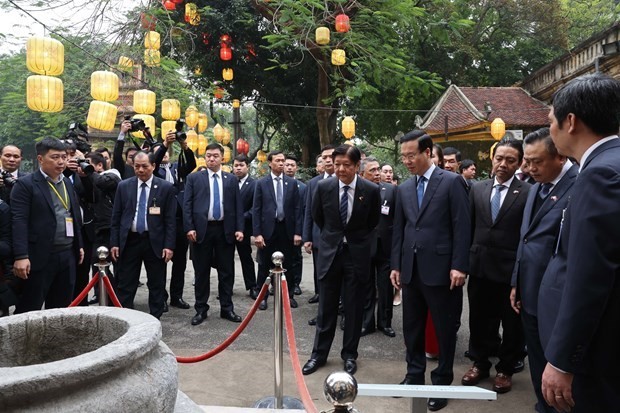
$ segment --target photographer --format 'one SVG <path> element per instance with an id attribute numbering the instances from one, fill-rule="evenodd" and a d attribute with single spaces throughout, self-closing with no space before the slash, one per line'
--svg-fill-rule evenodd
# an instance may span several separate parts
<path id="1" fill-rule="evenodd" d="M 142 119 L 131 119 L 127 115 L 121 124 L 119 134 L 113 150 L 112 165 L 121 175 L 122 179 L 126 179 L 135 176 L 133 165 L 133 157 L 137 151 L 141 150 L 147 152 L 151 152 L 155 142 L 149 130 Z M 128 133 L 142 131 L 145 139 L 141 149 Z M 125 160 L 122 156 L 125 144 L 125 142 L 129 142 L 133 145 L 125 150 Z"/>
<path id="2" fill-rule="evenodd" d="M 4 202 L 8 203 L 10 199 L 10 193 L 13 186 L 17 179 L 26 175 L 26 174 L 18 170 L 22 160 L 22 154 L 21 149 L 14 145 L 4 145 L 0 150 L 0 197 Z"/>

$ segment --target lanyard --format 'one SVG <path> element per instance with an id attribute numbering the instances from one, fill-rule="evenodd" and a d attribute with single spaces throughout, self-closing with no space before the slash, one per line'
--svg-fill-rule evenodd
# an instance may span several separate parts
<path id="1" fill-rule="evenodd" d="M 66 210 L 69 211 L 69 200 L 66 188 L 66 186 L 63 179 L 62 184 L 63 182 L 64 194 L 64 198 L 63 198 L 52 183 L 48 181 L 48 184 L 56 195 Z"/>

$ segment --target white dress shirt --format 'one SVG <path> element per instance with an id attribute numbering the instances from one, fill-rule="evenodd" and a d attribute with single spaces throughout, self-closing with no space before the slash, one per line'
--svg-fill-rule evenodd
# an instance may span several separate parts
<path id="1" fill-rule="evenodd" d="M 514 174 L 510 179 L 501 184 L 499 182 L 496 177 L 494 179 L 493 188 L 491 192 L 491 195 L 489 199 L 489 203 L 493 198 L 493 197 L 497 191 L 496 185 L 501 185 L 505 187 L 505 189 L 501 191 L 500 196 L 500 208 L 502 206 L 512 182 L 515 178 Z"/>

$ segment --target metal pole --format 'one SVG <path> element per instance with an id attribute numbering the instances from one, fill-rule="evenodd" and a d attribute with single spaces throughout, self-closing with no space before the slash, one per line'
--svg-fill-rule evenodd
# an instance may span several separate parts
<path id="1" fill-rule="evenodd" d="M 104 246 L 99 246 L 96 251 L 99 261 L 96 265 L 98 267 L 99 281 L 99 306 L 108 306 L 108 298 L 106 286 L 104 281 L 104 277 L 108 277 L 106 271 L 110 264 L 107 260 L 109 253 L 108 248 Z"/>

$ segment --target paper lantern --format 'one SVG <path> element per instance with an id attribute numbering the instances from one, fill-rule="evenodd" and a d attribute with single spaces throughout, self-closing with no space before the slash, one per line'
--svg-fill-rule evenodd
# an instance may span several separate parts
<path id="1" fill-rule="evenodd" d="M 500 118 L 495 118 L 491 124 L 491 134 L 494 139 L 499 141 L 505 134 L 505 122 Z"/>
<path id="2" fill-rule="evenodd" d="M 316 43 L 320 45 L 324 45 L 329 44 L 330 40 L 330 32 L 329 28 L 325 27 L 318 27 L 315 31 L 315 39 Z"/>
<path id="3" fill-rule="evenodd" d="M 346 62 L 346 52 L 342 49 L 336 49 L 332 50 L 331 58 L 331 62 L 333 65 L 340 66 L 345 64 Z"/>
<path id="4" fill-rule="evenodd" d="M 355 121 L 349 116 L 348 116 L 343 119 L 341 126 L 342 128 L 342 134 L 348 139 L 349 139 L 355 135 Z"/>
<path id="5" fill-rule="evenodd" d="M 163 99 L 161 103 L 161 115 L 163 119 L 170 120 L 178 120 L 181 116 L 180 104 L 179 100 L 175 99 Z"/>
<path id="6" fill-rule="evenodd" d="M 215 125 L 213 129 L 213 135 L 215 139 L 218 143 L 221 143 L 223 139 L 224 135 L 224 129 L 219 123 Z"/>
<path id="7" fill-rule="evenodd" d="M 197 5 L 194 3 L 187 3 L 185 6 L 185 21 L 189 23 L 198 16 L 198 12 Z"/>
<path id="8" fill-rule="evenodd" d="M 224 134 L 222 138 L 222 143 L 223 145 L 227 145 L 230 143 L 231 139 L 230 133 L 229 129 L 225 128 L 224 129 Z"/>
<path id="9" fill-rule="evenodd" d="M 335 28 L 337 32 L 339 32 L 344 33 L 349 31 L 350 29 L 350 21 L 349 17 L 345 14 L 340 14 L 336 16 L 335 23 Z"/>
<path id="10" fill-rule="evenodd" d="M 196 170 L 201 167 L 206 167 L 206 161 L 204 157 L 198 157 L 200 158 L 196 158 Z"/>
<path id="11" fill-rule="evenodd" d="M 227 146 L 224 146 L 224 151 L 222 159 L 222 163 L 226 164 L 226 163 L 230 162 L 232 153 L 231 148 Z"/>
<path id="12" fill-rule="evenodd" d="M 156 108 L 156 94 L 149 90 L 145 89 L 135 90 L 133 97 L 133 109 L 136 113 L 143 114 L 151 114 L 155 112 Z"/>
<path id="13" fill-rule="evenodd" d="M 144 54 L 144 62 L 146 66 L 151 67 L 157 67 L 160 65 L 161 59 L 160 51 L 159 50 L 149 49 L 145 49 Z"/>
<path id="14" fill-rule="evenodd" d="M 240 107 L 240 103 L 239 99 L 233 99 L 232 103 L 232 107 L 235 109 L 239 108 Z"/>
<path id="15" fill-rule="evenodd" d="M 232 68 L 224 68 L 222 71 L 222 76 L 225 81 L 229 81 L 233 80 L 234 73 Z"/>
<path id="16" fill-rule="evenodd" d="M 199 133 L 201 133 L 205 132 L 208 126 L 208 117 L 206 113 L 199 113 L 198 118 L 198 124 L 197 129 Z"/>
<path id="17" fill-rule="evenodd" d="M 199 14 L 195 14 L 194 16 L 190 17 L 189 21 L 187 22 L 191 25 L 197 26 L 200 22 L 201 19 Z"/>
<path id="18" fill-rule="evenodd" d="M 144 43 L 144 47 L 147 49 L 159 50 L 160 48 L 160 35 L 158 32 L 154 31 L 148 31 L 145 36 Z"/>
<path id="19" fill-rule="evenodd" d="M 249 143 L 245 140 L 243 138 L 239 138 L 241 139 L 238 139 L 236 145 L 237 153 L 242 154 L 246 154 L 246 156 L 249 152 Z"/>
<path id="20" fill-rule="evenodd" d="M 266 162 L 267 158 L 267 157 L 266 153 L 262 150 L 259 150 L 256 155 L 256 159 L 261 163 Z"/>
<path id="21" fill-rule="evenodd" d="M 27 40 L 26 50 L 27 54 L 26 56 L 27 68 L 33 73 L 50 76 L 56 76 L 62 74 L 64 70 L 64 47 L 62 43 L 55 39 L 43 37 L 32 37 Z"/>
<path id="22" fill-rule="evenodd" d="M 108 71 L 96 71 L 91 74 L 91 95 L 95 100 L 106 101 L 113 101 L 118 99 L 119 93 L 119 78 L 115 73 Z"/>
<path id="23" fill-rule="evenodd" d="M 192 151 L 196 151 L 198 147 L 198 135 L 195 131 L 190 129 L 191 130 L 188 130 L 186 134 L 187 136 L 186 141 L 188 145 L 188 146 Z"/>
<path id="24" fill-rule="evenodd" d="M 180 4 L 183 3 L 184 0 L 172 0 L 172 2 L 176 4 Z"/>
<path id="25" fill-rule="evenodd" d="M 224 34 L 220 36 L 220 43 L 223 47 L 225 44 L 228 48 L 230 46 L 232 42 L 232 38 L 228 34 Z"/>
<path id="26" fill-rule="evenodd" d="M 185 116 L 185 121 L 189 128 L 195 128 L 198 123 L 199 118 L 199 114 L 198 110 L 195 105 L 191 105 L 186 109 Z"/>
<path id="27" fill-rule="evenodd" d="M 168 11 L 173 11 L 176 9 L 176 5 L 175 2 L 169 0 L 165 0 L 163 4 L 164 8 Z"/>
<path id="28" fill-rule="evenodd" d="M 60 112 L 63 108 L 63 83 L 58 77 L 34 75 L 27 78 L 27 106 L 32 110 L 42 112 Z"/>
<path id="29" fill-rule="evenodd" d="M 204 155 L 206 151 L 207 141 L 206 137 L 202 134 L 199 134 L 197 138 L 197 151 L 198 155 Z"/>
<path id="30" fill-rule="evenodd" d="M 106 102 L 98 101 L 92 101 L 90 104 L 87 120 L 87 124 L 92 128 L 107 131 L 111 131 L 114 129 L 117 113 L 117 107 L 114 105 Z"/>
<path id="31" fill-rule="evenodd" d="M 161 131 L 162 141 L 166 136 L 169 131 L 175 131 L 176 121 L 172 120 L 166 120 L 161 123 Z"/>
<path id="32" fill-rule="evenodd" d="M 119 56 L 118 66 L 120 70 L 128 71 L 128 70 L 132 69 L 134 63 L 132 59 L 129 58 L 124 56 Z"/>
<path id="33" fill-rule="evenodd" d="M 149 132 L 154 136 L 156 131 L 155 120 L 154 116 L 143 114 L 137 114 L 133 116 L 133 119 L 141 119 L 145 122 L 145 126 L 149 128 Z M 137 131 L 135 132 L 131 132 L 132 136 L 142 139 L 145 138 L 145 137 L 142 131 Z"/>
<path id="34" fill-rule="evenodd" d="M 223 61 L 228 61 L 232 59 L 232 49 L 224 45 L 220 49 L 220 59 Z"/>
<path id="35" fill-rule="evenodd" d="M 214 92 L 214 97 L 217 99 L 222 99 L 224 96 L 225 91 L 223 88 L 219 87 L 217 87 Z"/>

